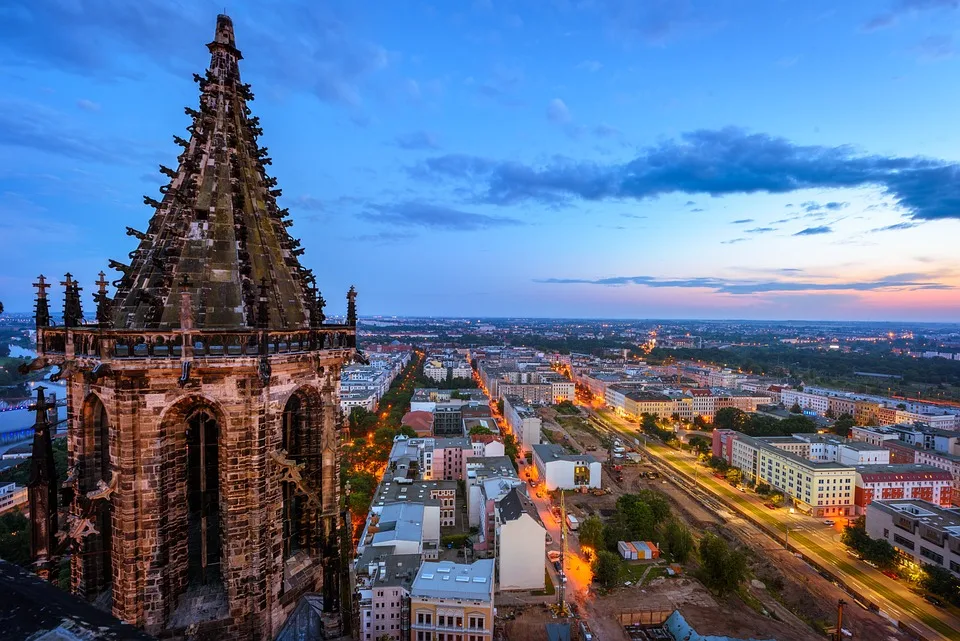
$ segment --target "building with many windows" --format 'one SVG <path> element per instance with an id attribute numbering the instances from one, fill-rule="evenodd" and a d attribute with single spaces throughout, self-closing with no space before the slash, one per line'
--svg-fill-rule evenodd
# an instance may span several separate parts
<path id="1" fill-rule="evenodd" d="M 356 565 L 356 582 L 359 628 L 358 633 L 361 641 L 378 641 L 386 637 L 393 641 L 408 641 L 410 637 L 410 587 L 422 561 L 421 556 L 416 554 L 395 554 L 393 548 L 369 547 L 361 556 Z"/>
<path id="2" fill-rule="evenodd" d="M 953 478 L 949 472 L 927 465 L 913 464 L 901 465 L 863 465 L 857 467 L 855 502 L 858 514 L 863 514 L 870 503 L 875 500 L 915 499 L 922 500 L 944 507 L 951 507 Z"/>
<path id="3" fill-rule="evenodd" d="M 539 444 L 533 446 L 533 458 L 539 478 L 549 492 L 558 489 L 599 488 L 601 484 L 601 465 L 599 461 L 589 454 L 569 454 L 563 447 L 553 444 Z"/>
<path id="4" fill-rule="evenodd" d="M 525 404 L 522 399 L 514 396 L 505 396 L 503 413 L 507 424 L 516 439 L 521 452 L 525 454 L 530 451 L 532 447 L 540 443 L 541 439 L 542 420 L 535 410 Z"/>
<path id="5" fill-rule="evenodd" d="M 495 565 L 493 559 L 482 559 L 469 564 L 458 564 L 447 561 L 441 562 L 426 562 L 422 564 L 412 584 L 410 592 L 411 637 L 412 641 L 486 641 L 493 638 L 494 620 L 494 573 Z"/>
<path id="6" fill-rule="evenodd" d="M 932 564 L 945 568 L 960 578 L 960 510 L 948 509 L 920 500 L 900 500 L 896 501 L 873 501 L 866 510 L 866 532 L 872 538 L 886 540 L 902 553 L 912 558 L 917 564 Z"/>

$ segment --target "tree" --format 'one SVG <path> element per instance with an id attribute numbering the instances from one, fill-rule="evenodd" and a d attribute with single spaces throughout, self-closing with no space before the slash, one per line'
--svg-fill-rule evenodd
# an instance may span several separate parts
<path id="1" fill-rule="evenodd" d="M 702 538 L 698 549 L 701 562 L 701 573 L 704 584 L 722 596 L 736 590 L 747 577 L 747 568 L 746 557 L 740 552 L 729 547 L 726 541 L 711 533 L 707 533 Z"/>
<path id="2" fill-rule="evenodd" d="M 735 485 L 740 485 L 742 481 L 743 477 L 742 469 L 732 467 L 726 471 L 725 475 L 726 479 L 730 484 Z"/>
<path id="3" fill-rule="evenodd" d="M 845 438 L 848 437 L 852 428 L 855 424 L 855 419 L 849 414 L 845 413 L 838 417 L 831 430 L 836 434 Z"/>
<path id="4" fill-rule="evenodd" d="M 943 567 L 931 564 L 923 564 L 923 576 L 920 581 L 920 586 L 925 590 L 934 595 L 942 597 L 955 603 L 960 603 L 960 580 L 951 572 Z"/>
<path id="5" fill-rule="evenodd" d="M 517 441 L 514 435 L 509 433 L 504 435 L 503 439 L 504 445 L 505 455 L 509 457 L 513 463 L 515 468 L 517 466 L 517 459 L 519 455 L 519 449 Z"/>
<path id="6" fill-rule="evenodd" d="M 604 538 L 604 525 L 600 518 L 596 516 L 590 516 L 583 520 L 578 529 L 578 536 L 580 545 L 591 548 L 596 551 L 603 549 L 605 541 Z"/>
<path id="7" fill-rule="evenodd" d="M 470 428 L 469 435 L 491 435 L 495 433 L 488 428 L 480 425 L 477 425 Z"/>
<path id="8" fill-rule="evenodd" d="M 353 407 L 348 418 L 348 425 L 351 436 L 355 438 L 364 435 L 373 429 L 377 423 L 377 417 L 375 413 L 370 412 L 364 408 L 360 407 Z"/>
<path id="9" fill-rule="evenodd" d="M 701 454 L 703 454 L 710 451 L 712 447 L 711 441 L 703 436 L 697 435 L 690 438 L 689 443 L 692 449 Z"/>
<path id="10" fill-rule="evenodd" d="M 671 519 L 666 523 L 662 529 L 662 545 L 674 560 L 679 563 L 685 563 L 694 549 L 695 545 L 693 537 L 689 529 L 682 523 L 676 519 Z"/>
<path id="11" fill-rule="evenodd" d="M 613 588 L 618 584 L 621 570 L 621 560 L 615 553 L 605 550 L 599 550 L 592 567 L 593 571 L 594 579 L 607 589 Z"/>
<path id="12" fill-rule="evenodd" d="M 728 407 L 719 409 L 715 414 L 713 422 L 715 429 L 724 429 L 741 431 L 749 420 L 749 415 L 745 412 L 737 408 Z"/>
<path id="13" fill-rule="evenodd" d="M 405 436 L 409 438 L 415 438 L 418 436 L 415 430 L 411 427 L 407 425 L 402 425 L 398 431 L 397 435 Z"/>
<path id="14" fill-rule="evenodd" d="M 791 406 L 790 411 L 791 413 L 796 414 L 802 414 L 802 409 L 797 401 L 795 401 L 795 403 Z"/>
<path id="15" fill-rule="evenodd" d="M 704 418 L 703 416 L 698 414 L 693 419 L 693 425 L 695 429 L 705 431 L 710 429 L 710 426 Z"/>
<path id="16" fill-rule="evenodd" d="M 502 416 L 504 412 L 504 400 L 500 398 L 497 402 L 497 406 L 498 412 Z"/>
<path id="17" fill-rule="evenodd" d="M 25 567 L 30 564 L 30 544 L 29 521 L 18 508 L 0 516 L 0 558 Z"/>

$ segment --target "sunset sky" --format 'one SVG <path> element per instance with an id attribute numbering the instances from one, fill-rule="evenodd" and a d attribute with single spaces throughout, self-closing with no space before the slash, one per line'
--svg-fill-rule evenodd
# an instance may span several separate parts
<path id="1" fill-rule="evenodd" d="M 901 320 L 960 321 L 960 128 L 957 124 L 959 8 L 955 0 L 787 1 L 585 0 L 309 2 L 122 0 L 9 0 L 0 6 L 0 298 L 8 311 L 30 311 L 37 274 L 56 280 L 69 270 L 82 281 L 87 312 L 97 272 L 136 247 L 125 226 L 144 230 L 151 213 L 142 196 L 159 197 L 159 164 L 175 165 L 174 134 L 187 137 L 184 106 L 197 107 L 198 89 L 190 76 L 207 68 L 216 15 L 225 8 L 234 21 L 243 80 L 252 84 L 265 144 L 306 254 L 333 313 L 342 313 L 346 288 L 355 283 L 361 314 L 408 315 Z"/>

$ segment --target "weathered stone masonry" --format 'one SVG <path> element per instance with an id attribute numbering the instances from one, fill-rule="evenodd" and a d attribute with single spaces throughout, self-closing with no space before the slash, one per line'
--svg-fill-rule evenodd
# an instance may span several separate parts
<path id="1" fill-rule="evenodd" d="M 110 261 L 122 273 L 111 301 L 102 274 L 96 295 L 97 324 L 83 324 L 78 285 L 67 275 L 64 326 L 50 327 L 45 279 L 38 281 L 38 365 L 57 365 L 67 383 L 69 476 L 63 483 L 70 508 L 60 554 L 70 552 L 72 589 L 85 597 L 111 607 L 116 616 L 161 637 L 273 639 L 303 594 L 322 592 L 327 610 L 338 606 L 340 569 L 339 386 L 341 366 L 356 355 L 356 296 L 351 288 L 345 325 L 326 325 L 315 276 L 299 264 L 300 242 L 290 237 L 288 213 L 277 206 L 276 180 L 266 175 L 267 151 L 256 144 L 260 121 L 250 115 L 251 88 L 241 83 L 231 20 L 219 15 L 208 73 L 195 76 L 201 91 L 200 110 L 188 109 L 190 140 L 174 137 L 183 148 L 177 170 L 160 168 L 170 179 L 161 201 L 144 198 L 155 210 L 146 233 L 127 228 L 140 242 L 128 265 Z"/>

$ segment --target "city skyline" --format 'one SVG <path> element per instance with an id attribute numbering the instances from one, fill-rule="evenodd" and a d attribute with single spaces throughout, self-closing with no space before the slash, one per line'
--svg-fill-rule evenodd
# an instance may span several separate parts
<path id="1" fill-rule="evenodd" d="M 283 197 L 307 252 L 301 262 L 314 270 L 335 315 L 346 307 L 339 292 L 356 283 L 367 315 L 437 316 L 956 321 L 960 309 L 952 243 L 960 216 L 956 135 L 949 127 L 954 46 L 950 32 L 960 16 L 951 2 L 904 1 L 735 9 L 731 4 L 594 2 L 521 3 L 473 2 L 453 10 L 421 4 L 322 8 L 290 2 L 257 16 L 248 2 L 228 3 L 245 57 L 240 71 L 257 92 L 252 114 L 260 117 Z M 210 21 L 222 4 L 104 3 L 80 9 L 41 3 L 12 4 L 0 29 L 6 88 L 0 99 L 0 218 L 5 238 L 1 286 L 7 311 L 29 311 L 36 274 L 69 270 L 81 280 L 88 314 L 92 284 L 108 256 L 124 262 L 136 243 L 121 232 L 126 225 L 142 230 L 151 213 L 141 196 L 158 197 L 158 164 L 173 165 L 177 151 L 171 139 L 190 122 L 177 108 L 197 106 L 191 74 L 203 72 Z"/>

